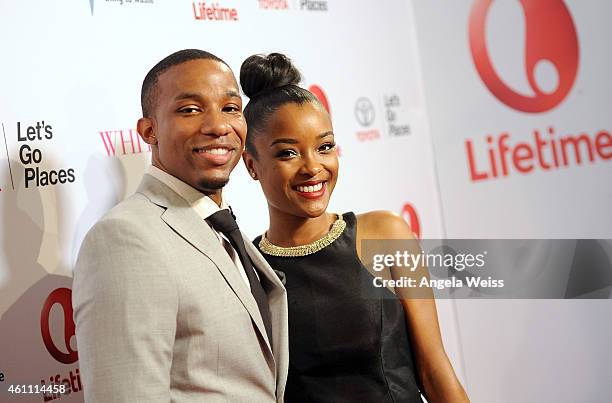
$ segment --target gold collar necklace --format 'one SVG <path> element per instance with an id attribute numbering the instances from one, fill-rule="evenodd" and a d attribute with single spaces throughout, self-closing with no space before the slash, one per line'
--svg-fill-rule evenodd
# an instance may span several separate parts
<path id="1" fill-rule="evenodd" d="M 329 232 L 319 239 L 309 244 L 291 247 L 282 247 L 272 244 L 267 238 L 265 233 L 263 234 L 259 244 L 259 248 L 263 253 L 274 256 L 287 257 L 299 257 L 313 254 L 332 244 L 343 232 L 346 226 L 346 223 L 343 219 L 342 215 L 338 214 L 337 219 L 333 224 Z"/>

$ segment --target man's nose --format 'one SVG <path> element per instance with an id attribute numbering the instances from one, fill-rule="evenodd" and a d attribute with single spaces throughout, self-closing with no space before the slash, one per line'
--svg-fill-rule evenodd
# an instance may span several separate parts
<path id="1" fill-rule="evenodd" d="M 210 111 L 205 117 L 201 127 L 201 132 L 204 134 L 218 137 L 228 135 L 232 130 L 231 126 L 228 122 L 226 117 L 222 111 Z"/>

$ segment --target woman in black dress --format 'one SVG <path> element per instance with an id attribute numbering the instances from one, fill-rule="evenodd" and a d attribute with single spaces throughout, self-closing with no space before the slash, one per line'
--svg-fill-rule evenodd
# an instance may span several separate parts
<path id="1" fill-rule="evenodd" d="M 413 239 L 412 231 L 402 218 L 390 212 L 378 211 L 357 215 L 350 213 L 338 215 L 326 211 L 338 174 L 338 161 L 332 126 L 328 113 L 313 94 L 298 86 L 300 74 L 284 55 L 274 53 L 267 56 L 251 56 L 242 64 L 240 78 L 243 91 L 251 99 L 244 111 L 248 126 L 246 149 L 244 160 L 251 177 L 260 182 L 268 203 L 270 228 L 254 242 L 273 268 L 285 274 L 289 303 L 289 327 L 290 365 L 285 398 L 286 403 L 324 402 L 401 403 L 421 403 L 420 392 L 431 402 L 468 402 L 467 396 L 456 377 L 442 345 L 435 304 L 432 298 L 399 299 L 385 287 L 380 298 L 364 297 L 359 288 L 365 271 L 360 249 L 361 239 Z"/>

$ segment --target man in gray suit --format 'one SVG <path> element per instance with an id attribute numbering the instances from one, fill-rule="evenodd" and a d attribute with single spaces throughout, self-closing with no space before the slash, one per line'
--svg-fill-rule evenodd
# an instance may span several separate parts
<path id="1" fill-rule="evenodd" d="M 143 117 L 138 122 L 138 133 L 152 148 L 152 164 L 135 194 L 114 208 L 90 230 L 83 243 L 74 272 L 73 300 L 80 365 L 86 402 L 154 403 L 159 402 L 282 402 L 288 366 L 287 305 L 285 289 L 270 267 L 249 241 L 243 241 L 222 197 L 222 189 L 240 158 L 245 142 L 246 128 L 238 86 L 232 72 L 225 62 L 210 53 L 192 49 L 177 52 L 162 60 L 146 75 L 142 90 Z"/>

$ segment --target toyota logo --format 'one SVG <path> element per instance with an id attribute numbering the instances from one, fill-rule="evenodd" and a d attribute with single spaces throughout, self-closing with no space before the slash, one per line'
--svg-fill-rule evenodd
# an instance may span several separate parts
<path id="1" fill-rule="evenodd" d="M 375 116 L 375 112 L 374 107 L 371 101 L 368 98 L 362 97 L 357 100 L 355 107 L 355 111 L 354 109 L 356 119 L 361 126 L 367 127 L 371 125 L 374 121 Z"/>

